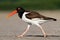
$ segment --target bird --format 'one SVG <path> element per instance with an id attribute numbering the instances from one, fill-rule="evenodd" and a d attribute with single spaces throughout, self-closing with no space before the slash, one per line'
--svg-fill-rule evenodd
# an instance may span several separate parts
<path id="1" fill-rule="evenodd" d="M 46 32 L 44 30 L 41 25 L 41 24 L 50 20 L 55 21 L 57 21 L 57 19 L 49 17 L 42 15 L 39 13 L 35 11 L 33 11 L 27 10 L 21 7 L 17 7 L 16 9 L 7 15 L 7 18 L 11 18 L 10 17 L 17 13 L 20 19 L 21 19 L 27 23 L 28 24 L 26 30 L 21 34 L 16 37 L 23 37 L 28 31 L 31 25 L 35 25 L 40 28 L 45 38 L 47 36 Z"/>

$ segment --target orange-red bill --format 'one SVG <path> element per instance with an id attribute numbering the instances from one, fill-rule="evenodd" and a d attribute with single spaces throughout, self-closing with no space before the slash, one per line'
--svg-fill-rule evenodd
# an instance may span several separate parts
<path id="1" fill-rule="evenodd" d="M 7 19 L 8 18 L 12 16 L 17 13 L 17 10 L 14 10 L 14 11 L 7 15 Z"/>

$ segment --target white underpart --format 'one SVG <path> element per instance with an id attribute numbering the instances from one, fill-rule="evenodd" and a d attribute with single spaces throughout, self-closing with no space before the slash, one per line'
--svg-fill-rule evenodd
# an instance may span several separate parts
<path id="1" fill-rule="evenodd" d="M 48 20 L 42 20 L 39 18 L 29 19 L 25 17 L 27 16 L 24 16 L 30 12 L 24 12 L 23 17 L 22 15 L 22 20 L 28 23 L 35 24 L 41 23 L 39 24 L 46 22 Z"/>

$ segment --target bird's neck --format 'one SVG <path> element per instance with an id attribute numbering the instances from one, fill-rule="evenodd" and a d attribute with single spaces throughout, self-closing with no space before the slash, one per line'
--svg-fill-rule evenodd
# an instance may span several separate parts
<path id="1" fill-rule="evenodd" d="M 24 13 L 25 12 L 19 12 L 18 15 L 21 19 L 22 17 Z"/>

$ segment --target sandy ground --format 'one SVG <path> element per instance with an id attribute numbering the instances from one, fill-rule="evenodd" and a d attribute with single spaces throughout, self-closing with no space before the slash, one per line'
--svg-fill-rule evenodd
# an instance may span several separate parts
<path id="1" fill-rule="evenodd" d="M 57 21 L 50 21 L 45 23 L 41 25 L 46 32 L 48 36 L 47 38 L 41 37 L 41 34 L 43 36 L 42 32 L 41 31 L 37 26 L 33 25 L 29 28 L 31 29 L 25 34 L 27 35 L 22 38 L 17 38 L 16 36 L 22 33 L 23 33 L 27 26 L 27 24 L 20 19 L 17 15 L 18 14 L 16 14 L 10 18 L 8 19 L 7 20 L 6 15 L 10 13 L 12 11 L 0 11 L 0 40 L 60 40 L 60 10 L 58 11 L 37 11 L 41 14 L 47 16 L 52 17 L 57 19 Z M 32 36 L 27 36 L 29 35 L 34 35 Z"/>

